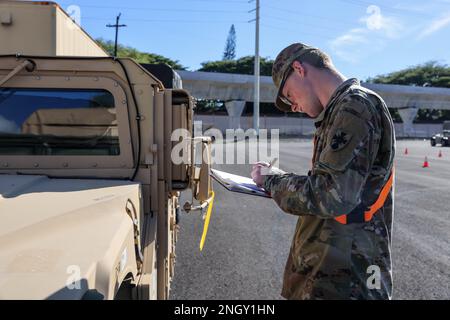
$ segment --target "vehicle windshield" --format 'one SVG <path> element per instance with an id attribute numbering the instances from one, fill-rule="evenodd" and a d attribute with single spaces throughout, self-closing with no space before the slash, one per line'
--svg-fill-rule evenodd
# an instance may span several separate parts
<path id="1" fill-rule="evenodd" d="M 0 88 L 0 154 L 7 155 L 119 155 L 120 153 L 116 112 L 113 95 L 108 91 L 100 89 L 39 89 L 17 88 Z"/>

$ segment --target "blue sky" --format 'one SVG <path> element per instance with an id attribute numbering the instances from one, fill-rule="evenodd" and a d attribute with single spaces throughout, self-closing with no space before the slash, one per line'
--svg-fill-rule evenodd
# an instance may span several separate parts
<path id="1" fill-rule="evenodd" d="M 280 50 L 291 43 L 300 41 L 320 48 L 329 53 L 338 69 L 348 77 L 357 77 L 363 80 L 369 77 L 387 73 L 434 59 L 445 64 L 450 63 L 450 0 L 431 0 L 426 2 L 417 0 L 388 1 L 352 0 L 323 0 L 307 1 L 285 0 L 261 0 L 260 56 L 274 59 Z M 147 52 L 157 53 L 180 62 L 190 70 L 197 70 L 204 61 L 221 60 L 225 43 L 231 24 L 235 24 L 237 38 L 236 53 L 237 57 L 254 54 L 254 42 L 255 24 L 247 22 L 254 18 L 254 12 L 250 13 L 256 3 L 245 0 L 168 0 L 164 1 L 122 0 L 101 1 L 97 0 L 60 0 L 59 4 L 71 14 L 74 5 L 80 7 L 80 22 L 83 28 L 95 38 L 114 39 L 114 30 L 105 26 L 109 23 L 114 23 L 116 14 L 122 13 L 121 23 L 128 25 L 119 32 L 119 42 Z"/>

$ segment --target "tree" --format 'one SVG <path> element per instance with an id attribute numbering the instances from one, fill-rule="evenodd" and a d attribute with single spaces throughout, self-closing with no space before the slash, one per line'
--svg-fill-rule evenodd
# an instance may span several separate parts
<path id="1" fill-rule="evenodd" d="M 209 61 L 201 63 L 202 67 L 197 71 L 214 72 L 243 74 L 254 75 L 254 56 L 247 56 L 234 60 Z M 274 61 L 267 58 L 260 58 L 260 74 L 266 76 L 271 76 L 272 68 Z"/>
<path id="2" fill-rule="evenodd" d="M 396 84 L 429 87 L 443 87 L 450 88 L 450 69 L 447 65 L 441 64 L 435 61 L 430 61 L 422 64 L 406 68 L 402 70 L 390 73 L 386 75 L 380 75 L 373 78 L 369 78 L 367 82 L 386 84 Z M 415 122 L 440 122 L 450 119 L 450 110 L 419 109 Z M 394 116 L 397 112 L 396 110 L 390 112 Z"/>
<path id="3" fill-rule="evenodd" d="M 375 83 L 396 84 L 419 86 L 444 87 L 450 88 L 450 68 L 435 61 L 430 61 L 423 64 L 418 65 L 406 68 L 399 71 L 393 72 L 386 75 L 380 75 L 373 78 L 370 78 L 366 81 Z"/>
<path id="4" fill-rule="evenodd" d="M 131 47 L 118 44 L 118 50 L 117 57 L 127 57 L 132 58 L 139 63 L 149 63 L 154 64 L 163 63 L 167 64 L 174 69 L 179 70 L 183 70 L 187 69 L 178 62 L 180 61 L 175 61 L 160 55 L 151 53 L 141 52 L 136 49 Z M 108 41 L 101 38 L 96 39 L 97 43 L 106 51 L 112 56 L 114 52 L 114 42 L 110 40 Z"/>
<path id="5" fill-rule="evenodd" d="M 223 56 L 223 60 L 234 60 L 236 55 L 235 53 L 236 43 L 236 34 L 234 25 L 233 23 L 229 31 L 229 33 L 227 39 Z"/>

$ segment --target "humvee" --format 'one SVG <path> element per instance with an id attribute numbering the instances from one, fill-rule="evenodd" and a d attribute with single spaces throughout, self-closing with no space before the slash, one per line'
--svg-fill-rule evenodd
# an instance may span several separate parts
<path id="1" fill-rule="evenodd" d="M 76 24 L 69 31 L 61 29 L 72 20 L 56 3 L 17 2 L 7 1 L 0 4 L 0 121 L 0 299 L 167 299 L 174 271 L 180 192 L 186 189 L 192 190 L 192 200 L 183 206 L 188 210 L 201 210 L 211 204 L 212 194 L 209 172 L 210 139 L 192 136 L 194 99 L 184 89 L 166 88 L 158 78 L 131 59 L 110 57 L 92 43 L 88 35 Z M 61 49 L 57 41 L 65 31 L 74 39 L 71 50 Z M 46 25 L 56 30 L 52 39 L 43 40 L 40 32 Z M 195 148 L 200 148 L 205 156 L 199 166 L 194 165 Z M 184 145 L 175 154 L 188 161 L 173 161 L 174 146 Z M 34 19 L 39 19 L 40 30 L 33 30 Z M 173 138 L 176 128 L 187 134 Z"/>
<path id="2" fill-rule="evenodd" d="M 442 147 L 446 146 L 450 146 L 450 121 L 445 121 L 444 120 L 442 133 L 438 133 L 434 135 L 430 138 L 430 142 L 431 146 L 435 146 L 439 143 Z"/>

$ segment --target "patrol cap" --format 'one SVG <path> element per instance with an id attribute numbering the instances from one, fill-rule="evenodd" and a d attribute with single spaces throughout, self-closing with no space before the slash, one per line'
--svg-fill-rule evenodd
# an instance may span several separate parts
<path id="1" fill-rule="evenodd" d="M 283 97 L 282 92 L 284 84 L 290 74 L 290 68 L 293 62 L 297 60 L 303 61 L 315 66 L 323 64 L 324 56 L 326 56 L 320 49 L 301 43 L 294 43 L 282 50 L 275 59 L 272 70 L 272 78 L 275 85 L 278 89 L 275 105 L 282 111 L 287 112 L 291 111 L 291 106 L 283 101 L 281 97 Z"/>

